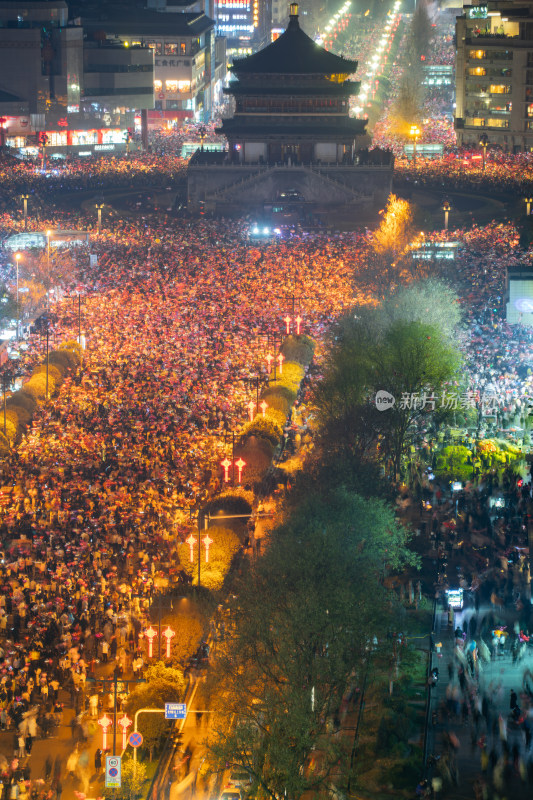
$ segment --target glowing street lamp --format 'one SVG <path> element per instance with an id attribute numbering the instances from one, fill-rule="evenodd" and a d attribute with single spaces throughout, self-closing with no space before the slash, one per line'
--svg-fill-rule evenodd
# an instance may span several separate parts
<path id="1" fill-rule="evenodd" d="M 224 460 L 221 463 L 222 468 L 223 466 L 224 472 L 224 481 L 227 482 L 229 481 L 229 469 L 232 464 L 232 461 L 226 456 Z"/>
<path id="2" fill-rule="evenodd" d="M 410 132 L 410 136 L 413 137 L 413 164 L 416 164 L 417 152 L 417 145 L 418 137 L 420 136 L 421 132 L 417 125 L 411 125 Z"/>
<path id="3" fill-rule="evenodd" d="M 16 265 L 16 307 L 17 311 L 16 330 L 16 339 L 18 343 L 19 337 L 19 321 L 20 317 L 19 304 L 19 262 L 21 257 L 21 253 L 17 252 L 15 255 Z"/>
<path id="4" fill-rule="evenodd" d="M 296 324 L 296 329 L 297 335 L 300 335 L 301 324 L 303 321 L 299 313 L 295 320 Z"/>
<path id="5" fill-rule="evenodd" d="M 286 326 L 286 334 L 289 335 L 290 331 L 291 318 L 287 315 L 284 319 Z"/>
<path id="6" fill-rule="evenodd" d="M 103 208 L 104 210 L 105 205 L 104 203 L 98 204 L 99 203 L 95 204 L 95 208 L 96 208 L 98 213 L 97 224 L 97 232 L 99 236 L 101 232 L 102 212 Z"/>
<path id="7" fill-rule="evenodd" d="M 443 204 L 442 208 L 444 212 L 444 229 L 448 231 L 448 221 L 449 213 L 451 209 L 451 205 L 449 201 L 447 199 Z"/>
<path id="8" fill-rule="evenodd" d="M 24 230 L 27 230 L 27 215 L 29 194 L 23 194 L 22 193 L 21 198 L 23 201 L 23 210 L 24 226 Z"/>
<path id="9" fill-rule="evenodd" d="M 132 725 L 132 720 L 125 714 L 117 723 L 122 729 L 122 750 L 125 750 L 127 743 L 127 729 Z"/>
<path id="10" fill-rule="evenodd" d="M 186 539 L 186 543 L 189 544 L 190 550 L 190 562 L 192 563 L 194 560 L 194 547 L 196 543 L 196 537 L 191 533 L 189 537 Z"/>
<path id="11" fill-rule="evenodd" d="M 483 150 L 482 167 L 482 171 L 485 172 L 486 160 L 486 152 L 488 144 L 488 137 L 486 133 L 482 133 L 480 137 L 480 141 L 479 143 Z"/>
<path id="12" fill-rule="evenodd" d="M 153 657 L 153 639 L 157 636 L 157 632 L 151 625 L 144 633 L 148 640 L 148 656 L 149 658 Z"/>
<path id="13" fill-rule="evenodd" d="M 533 197 L 529 196 L 524 198 L 524 202 L 526 203 L 526 213 L 528 217 L 531 213 L 531 206 L 533 202 Z"/>
<path id="14" fill-rule="evenodd" d="M 260 406 L 262 413 L 263 418 L 265 417 L 265 413 L 267 408 L 268 408 L 268 405 L 265 400 L 263 400 L 260 405 Z"/>
<path id="15" fill-rule="evenodd" d="M 246 461 L 245 463 L 242 458 L 240 458 L 234 463 L 237 467 L 238 471 L 238 483 L 241 483 L 242 477 L 242 473 L 243 469 L 246 465 Z"/>
<path id="16" fill-rule="evenodd" d="M 256 402 L 255 404 L 253 400 L 250 400 L 246 407 L 248 408 L 249 418 L 250 422 L 252 422 L 254 417 L 254 410 L 256 407 Z"/>
<path id="17" fill-rule="evenodd" d="M 279 364 L 279 367 L 280 375 L 282 375 L 282 366 L 284 359 L 284 357 L 282 353 L 281 353 L 277 355 L 277 360 Z"/>
<path id="18" fill-rule="evenodd" d="M 272 362 L 274 359 L 274 358 L 271 354 L 267 354 L 269 355 L 265 356 L 265 360 L 267 361 L 268 368 L 268 372 L 270 375 L 272 367 Z"/>
<path id="19" fill-rule="evenodd" d="M 206 534 L 202 541 L 203 541 L 205 548 L 205 562 L 208 563 L 209 561 L 209 547 L 213 542 L 214 541 L 210 538 L 208 533 L 206 533 Z"/>
<path id="20" fill-rule="evenodd" d="M 175 632 L 168 626 L 162 633 L 162 635 L 166 640 L 166 658 L 169 659 L 171 655 L 171 639 L 175 636 Z"/>
<path id="21" fill-rule="evenodd" d="M 102 732 L 103 737 L 102 742 L 102 750 L 107 750 L 107 733 L 108 729 L 113 723 L 111 719 L 105 713 L 104 716 L 98 720 L 98 724 L 102 727 Z"/>

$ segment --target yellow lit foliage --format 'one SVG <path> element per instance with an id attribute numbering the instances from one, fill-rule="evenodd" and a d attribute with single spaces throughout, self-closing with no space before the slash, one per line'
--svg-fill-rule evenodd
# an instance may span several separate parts
<path id="1" fill-rule="evenodd" d="M 231 530 L 212 525 L 208 531 L 212 542 L 209 548 L 209 562 L 205 562 L 205 548 L 204 541 L 207 531 L 201 531 L 202 548 L 200 569 L 202 586 L 215 591 L 221 589 L 233 558 L 240 546 L 240 541 L 237 535 Z M 192 578 L 195 585 L 198 581 L 198 546 L 196 541 L 193 548 L 193 562 L 190 561 L 190 547 L 187 541 L 178 545 L 178 554 L 180 565 Z"/>
<path id="2" fill-rule="evenodd" d="M 374 251 L 378 254 L 393 254 L 398 255 L 404 251 L 414 234 L 413 223 L 413 209 L 409 202 L 392 194 L 388 198 L 387 205 L 379 228 L 374 232 L 373 241 Z"/>

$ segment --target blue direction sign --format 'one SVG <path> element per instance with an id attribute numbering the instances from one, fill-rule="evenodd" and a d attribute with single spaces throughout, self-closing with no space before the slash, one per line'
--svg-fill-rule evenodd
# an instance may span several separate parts
<path id="1" fill-rule="evenodd" d="M 187 707 L 185 703 L 165 703 L 165 719 L 185 719 L 187 715 Z"/>

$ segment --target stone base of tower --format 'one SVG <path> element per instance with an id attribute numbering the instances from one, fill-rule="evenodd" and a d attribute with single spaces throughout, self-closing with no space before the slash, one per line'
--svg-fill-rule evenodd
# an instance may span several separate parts
<path id="1" fill-rule="evenodd" d="M 260 211 L 268 204 L 275 202 L 288 193 L 299 198 L 311 212 L 315 207 L 325 210 L 332 208 L 379 204 L 384 205 L 392 187 L 393 163 L 385 165 L 351 165 L 339 164 L 283 165 L 221 164 L 217 165 L 191 164 L 187 170 L 188 208 L 193 212 L 201 207 L 214 213 L 235 212 L 249 213 Z"/>

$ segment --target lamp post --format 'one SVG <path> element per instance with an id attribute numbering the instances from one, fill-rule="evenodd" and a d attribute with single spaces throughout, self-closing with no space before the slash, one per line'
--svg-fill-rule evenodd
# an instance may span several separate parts
<path id="1" fill-rule="evenodd" d="M 481 134 L 479 143 L 483 150 L 482 165 L 482 171 L 485 172 L 486 160 L 486 152 L 488 144 L 488 137 L 486 133 Z"/>
<path id="2" fill-rule="evenodd" d="M 103 210 L 105 206 L 104 202 L 99 204 L 98 203 L 94 205 L 97 210 L 98 215 L 97 222 L 97 232 L 99 236 L 101 232 L 101 230 L 102 210 Z"/>
<path id="3" fill-rule="evenodd" d="M 27 228 L 27 215 L 29 194 L 23 194 L 22 193 L 21 198 L 23 202 L 23 209 L 24 229 L 26 232 Z"/>
<path id="4" fill-rule="evenodd" d="M 78 292 L 78 342 L 82 347 L 81 334 L 81 292 Z"/>
<path id="5" fill-rule="evenodd" d="M 417 145 L 418 137 L 420 136 L 421 132 L 418 126 L 414 124 L 415 125 L 411 125 L 410 131 L 410 135 L 413 139 L 413 164 L 417 165 L 416 164 L 417 154 Z"/>
<path id="6" fill-rule="evenodd" d="M 46 325 L 46 399 L 48 402 L 49 396 L 49 320 L 47 314 Z"/>
<path id="7" fill-rule="evenodd" d="M 531 206 L 533 202 L 533 197 L 529 196 L 524 198 L 524 202 L 526 203 L 526 214 L 528 217 L 531 213 Z"/>
<path id="8" fill-rule="evenodd" d="M 20 318 L 19 305 L 19 262 L 21 257 L 21 253 L 17 252 L 15 255 L 16 265 L 16 309 L 17 313 L 16 326 L 16 337 L 17 343 L 19 340 L 19 322 Z"/>
<path id="9" fill-rule="evenodd" d="M 447 199 L 443 204 L 442 208 L 444 212 L 444 229 L 448 231 L 448 225 L 449 213 L 451 209 L 451 205 L 449 201 Z"/>
<path id="10" fill-rule="evenodd" d="M 46 280 L 47 308 L 47 316 L 49 311 L 49 301 L 50 279 L 50 244 L 51 230 L 46 230 L 47 244 L 47 276 Z"/>

